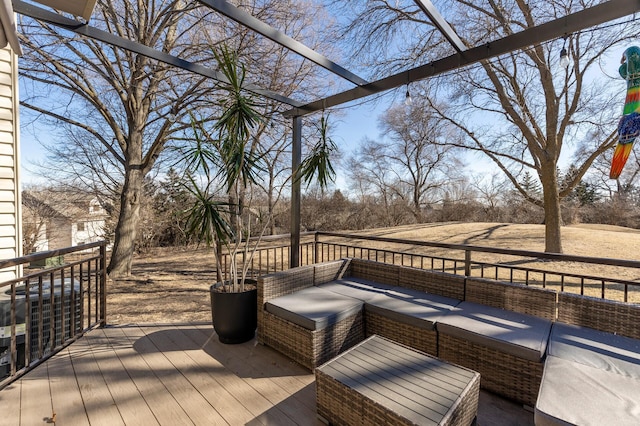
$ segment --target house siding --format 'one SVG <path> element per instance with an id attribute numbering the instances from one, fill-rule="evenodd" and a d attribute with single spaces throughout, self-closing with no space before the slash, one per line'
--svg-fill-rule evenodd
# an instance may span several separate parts
<path id="1" fill-rule="evenodd" d="M 21 219 L 21 203 L 19 173 L 19 105 L 17 77 L 18 57 L 8 48 L 0 49 L 0 230 L 0 259 L 7 259 L 22 256 Z M 20 272 L 17 268 L 11 268 L 0 271 L 0 282 L 2 282 L 16 278 Z"/>

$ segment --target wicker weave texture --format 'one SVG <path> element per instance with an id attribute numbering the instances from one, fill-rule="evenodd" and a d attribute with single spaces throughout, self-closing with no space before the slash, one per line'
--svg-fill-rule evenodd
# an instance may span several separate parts
<path id="1" fill-rule="evenodd" d="M 356 426 L 401 425 L 412 424 L 379 404 L 366 398 L 357 392 L 320 371 L 316 370 L 316 383 L 317 409 L 318 415 L 331 424 L 337 426 Z"/>
<path id="2" fill-rule="evenodd" d="M 333 425 L 368 425 L 372 426 L 387 425 L 414 425 L 395 413 L 388 410 L 379 404 L 366 398 L 322 372 L 316 372 L 317 409 L 318 415 L 328 421 Z M 479 397 L 480 378 L 477 378 L 470 387 L 468 392 L 464 396 L 443 425 L 454 425 L 467 426 L 472 424 L 476 416 Z"/>
<path id="3" fill-rule="evenodd" d="M 440 405 L 449 411 L 440 413 L 441 418 L 434 418 L 430 424 L 467 426 L 473 423 L 477 413 L 480 383 L 480 375 L 474 372 L 453 374 L 449 371 L 436 368 L 426 369 L 420 368 L 421 360 L 414 365 L 414 361 L 425 355 L 414 351 L 415 358 L 393 358 L 395 351 L 390 351 L 389 370 L 382 371 L 380 367 L 388 365 L 378 357 L 369 365 L 370 360 L 360 354 L 354 358 L 361 361 L 353 371 L 348 362 L 341 359 L 334 360 L 315 370 L 318 415 L 326 421 L 333 425 L 414 425 L 417 419 L 414 413 L 418 413 L 418 417 L 427 412 L 411 411 L 425 406 L 423 401 L 438 400 L 440 404 L 451 404 L 450 406 Z M 417 392 L 416 396 L 425 398 L 414 405 L 407 400 L 411 420 L 399 412 L 394 411 L 392 402 L 389 406 L 383 401 L 392 401 L 404 406 L 403 399 L 407 397 L 407 388 Z M 378 381 L 378 391 L 374 390 L 361 375 L 367 370 L 371 370 Z M 379 391 L 385 398 L 375 400 L 370 397 L 372 390 L 375 395 Z M 457 388 L 457 398 L 449 399 L 453 388 Z M 401 368 L 395 366 L 400 359 L 405 363 Z M 447 383 L 453 376 L 459 384 Z M 398 351 L 405 355 L 406 350 L 398 346 Z M 460 387 L 462 376 L 468 381 Z M 395 376 L 399 370 L 405 372 L 400 376 Z M 463 370 L 456 366 L 448 366 L 454 369 Z M 444 364 L 438 360 L 438 364 Z"/>
<path id="4" fill-rule="evenodd" d="M 429 330 L 411 325 L 395 321 L 387 317 L 368 311 L 365 307 L 365 328 L 366 336 L 378 335 L 434 356 L 437 356 L 437 332 L 434 330 Z"/>
<path id="5" fill-rule="evenodd" d="M 465 300 L 467 301 L 534 316 L 554 321 L 556 317 L 557 291 L 546 289 L 534 288 L 517 284 L 507 283 L 485 279 L 468 278 L 466 281 L 466 293 Z"/>
<path id="6" fill-rule="evenodd" d="M 264 316 L 266 312 L 264 308 L 265 303 L 274 298 L 293 293 L 299 290 L 313 286 L 314 274 L 314 266 L 304 266 L 306 267 L 296 268 L 259 277 L 257 285 L 257 318 L 258 322 L 257 335 L 259 341 L 265 343 L 264 339 L 265 335 L 265 320 Z"/>
<path id="7" fill-rule="evenodd" d="M 558 321 L 560 322 L 587 327 L 636 339 L 640 339 L 640 305 L 631 304 L 607 300 L 567 293 L 559 293 L 558 316 Z"/>
<path id="8" fill-rule="evenodd" d="M 448 362 L 460 365 L 479 372 L 481 376 L 481 387 L 533 407 L 536 401 L 542 377 L 544 362 L 538 363 L 520 358 L 446 334 L 438 333 L 438 354 L 439 358 Z"/>
<path id="9" fill-rule="evenodd" d="M 360 278 L 384 284 L 395 286 L 399 286 L 399 273 L 400 267 L 396 265 L 387 264 L 374 261 L 359 259 L 353 258 L 355 259 L 351 259 L 351 276 Z"/>
<path id="10" fill-rule="evenodd" d="M 323 284 L 339 279 L 341 274 L 348 273 L 348 269 L 350 265 L 350 259 L 342 260 L 327 262 L 314 265 L 315 272 L 314 275 L 314 285 L 317 286 Z"/>
<path id="11" fill-rule="evenodd" d="M 258 278 L 258 298 L 259 306 L 274 298 L 294 293 L 297 291 L 313 286 L 314 282 L 314 274 L 315 270 L 314 266 L 310 265 L 262 276 Z M 262 296 L 262 304 L 260 304 L 260 296 Z"/>
<path id="12" fill-rule="evenodd" d="M 464 300 L 465 282 L 465 277 L 463 276 L 441 272 L 407 267 L 401 267 L 399 271 L 399 285 L 403 287 L 460 300 Z"/>
<path id="13" fill-rule="evenodd" d="M 263 323 L 259 330 L 258 340 L 273 348 L 307 368 L 311 370 L 341 353 L 365 339 L 364 332 L 363 315 L 361 311 L 334 324 L 321 330 L 312 331 L 283 319 L 266 311 L 261 314 Z"/>
<path id="14" fill-rule="evenodd" d="M 462 397 L 460 402 L 450 414 L 450 418 L 444 423 L 451 425 L 472 425 L 477 416 L 477 413 L 479 401 L 479 394 L 481 382 L 481 375 L 478 375 L 475 380 L 471 383 L 468 389 Z"/>

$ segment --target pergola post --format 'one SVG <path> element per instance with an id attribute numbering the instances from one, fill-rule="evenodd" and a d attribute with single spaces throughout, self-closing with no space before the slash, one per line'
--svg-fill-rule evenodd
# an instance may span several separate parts
<path id="1" fill-rule="evenodd" d="M 299 169 L 302 159 L 302 117 L 298 116 L 293 116 L 292 156 L 292 172 L 291 201 L 290 239 L 291 237 L 289 269 L 300 266 L 300 223 L 301 201 L 301 182 L 299 178 Z"/>

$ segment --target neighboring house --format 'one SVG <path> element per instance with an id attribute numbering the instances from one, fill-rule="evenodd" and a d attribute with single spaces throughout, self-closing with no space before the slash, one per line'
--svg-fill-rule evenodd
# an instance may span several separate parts
<path id="1" fill-rule="evenodd" d="M 22 195 L 24 248 L 25 253 L 58 249 L 90 243 L 104 239 L 105 228 L 107 213 L 96 198 L 52 191 L 24 191 Z"/>

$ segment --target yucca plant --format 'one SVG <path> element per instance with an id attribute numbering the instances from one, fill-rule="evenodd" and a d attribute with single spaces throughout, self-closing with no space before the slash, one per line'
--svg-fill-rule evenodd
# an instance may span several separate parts
<path id="1" fill-rule="evenodd" d="M 252 133 L 263 120 L 252 97 L 244 90 L 246 71 L 235 53 L 225 45 L 213 52 L 219 67 L 228 82 L 220 87 L 225 95 L 220 98 L 219 103 L 222 113 L 211 132 L 207 131 L 202 121 L 191 115 L 192 129 L 195 145 L 185 152 L 183 160 L 189 171 L 190 190 L 196 202 L 187 212 L 187 233 L 215 249 L 217 270 L 221 272 L 220 255 L 222 247 L 229 253 L 230 261 L 228 273 L 224 279 L 218 272 L 218 281 L 226 281 L 227 291 L 243 291 L 251 261 L 271 219 L 259 214 L 258 238 L 250 239 L 253 234 L 251 222 L 245 213 L 251 206 L 251 186 L 256 183 L 259 173 L 265 170 L 262 163 L 263 159 L 250 145 Z M 330 160 L 332 154 L 337 148 L 329 136 L 328 118 L 323 113 L 318 128 L 319 139 L 294 175 L 308 185 L 315 180 L 324 189 L 336 174 Z M 226 200 L 221 202 L 219 189 L 226 196 Z M 240 256 L 245 260 L 241 265 L 238 261 Z"/>
<path id="2" fill-rule="evenodd" d="M 184 152 L 183 161 L 187 167 L 189 190 L 194 195 L 195 203 L 187 212 L 187 233 L 199 241 L 214 248 L 218 281 L 223 282 L 222 291 L 244 292 L 250 263 L 261 238 L 252 239 L 251 221 L 245 213 L 247 206 L 247 197 L 251 197 L 251 187 L 262 169 L 262 158 L 249 148 L 249 142 L 253 131 L 263 120 L 252 97 L 243 90 L 246 70 L 238 61 L 237 55 L 225 45 L 213 51 L 219 67 L 228 82 L 220 86 L 224 95 L 218 100 L 222 113 L 210 133 L 202 122 L 191 115 L 191 127 L 195 142 L 194 146 Z M 222 267 L 220 258 L 223 247 L 228 252 L 230 260 L 226 278 L 221 275 Z M 269 218 L 262 218 L 262 229 L 257 230 L 260 238 L 267 229 Z M 239 257 L 245 260 L 239 265 Z M 227 198 L 222 202 L 221 197 Z"/>

